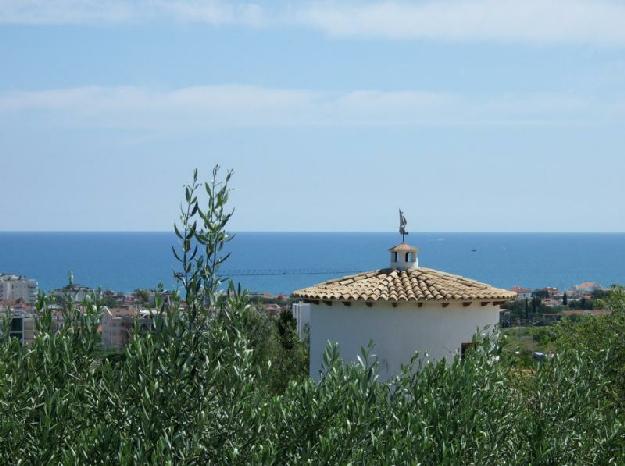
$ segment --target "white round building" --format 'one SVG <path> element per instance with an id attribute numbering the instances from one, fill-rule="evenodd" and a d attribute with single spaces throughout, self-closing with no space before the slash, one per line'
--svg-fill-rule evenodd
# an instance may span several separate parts
<path id="1" fill-rule="evenodd" d="M 398 374 L 402 364 L 408 363 L 415 352 L 430 360 L 452 357 L 470 343 L 475 332 L 498 323 L 500 306 L 506 301 L 515 297 L 515 293 L 459 276 L 418 266 L 417 249 L 404 242 L 390 249 L 391 261 L 389 268 L 344 277 L 295 291 L 293 297 L 301 299 L 303 304 L 293 306 L 299 329 L 308 324 L 310 343 L 310 375 L 316 379 L 320 375 L 322 354 L 328 342 L 337 342 L 344 360 L 353 360 L 371 340 L 375 345 L 374 353 L 380 363 L 380 377 L 388 378 Z"/>

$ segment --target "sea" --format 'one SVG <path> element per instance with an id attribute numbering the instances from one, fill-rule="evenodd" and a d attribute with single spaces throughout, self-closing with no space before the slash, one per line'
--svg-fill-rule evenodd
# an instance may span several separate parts
<path id="1" fill-rule="evenodd" d="M 554 287 L 565 289 L 585 281 L 593 281 L 605 286 L 625 283 L 625 234 L 567 233 L 410 233 L 405 241 L 419 248 L 419 265 L 458 274 L 504 288 L 518 285 L 530 288 Z M 0 234 L 0 272 L 21 274 L 37 280 L 43 291 L 65 286 L 69 271 L 73 274 L 75 283 L 95 288 L 130 291 L 140 288 L 155 288 L 160 282 L 168 289 L 176 289 L 173 272 L 179 268 L 170 249 L 177 244 L 174 234 L 161 232 L 115 233 L 56 232 L 52 233 L 4 232 Z M 231 255 L 221 268 L 220 274 L 250 291 L 283 294 L 330 279 L 354 273 L 387 267 L 389 263 L 388 249 L 402 240 L 397 233 L 260 233 L 242 232 L 236 233 L 226 249 Z"/>

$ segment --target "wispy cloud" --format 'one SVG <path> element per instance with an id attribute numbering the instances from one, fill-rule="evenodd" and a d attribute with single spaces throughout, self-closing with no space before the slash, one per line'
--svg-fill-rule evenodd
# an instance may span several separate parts
<path id="1" fill-rule="evenodd" d="M 427 39 L 453 41 L 494 41 L 517 42 L 625 44 L 625 3 L 612 0 L 425 0 L 416 2 L 381 2 L 340 4 L 328 3 L 315 4 L 303 9 L 298 13 L 301 20 L 332 35 L 352 37 L 378 37 L 394 39 Z"/>
<path id="2" fill-rule="evenodd" d="M 0 23 L 27 24 L 65 24 L 170 21 L 197 22 L 211 25 L 228 24 L 258 27 L 301 27 L 317 29 L 328 35 L 339 38 L 378 38 L 402 40 L 484 41 L 545 44 L 578 43 L 625 46 L 625 4 L 620 0 L 435 0 L 401 1 L 356 1 L 290 2 L 277 0 L 271 2 L 204 0 L 0 0 Z"/>
<path id="3" fill-rule="evenodd" d="M 211 24 L 239 24 L 249 26 L 257 26 L 264 21 L 262 8 L 253 2 L 228 2 L 221 0 L 0 0 L 0 23 L 19 24 L 78 24 L 123 23 L 153 21 L 174 21 L 197 22 Z"/>
<path id="4" fill-rule="evenodd" d="M 231 127 L 353 126 L 387 126 L 392 125 L 417 126 L 440 125 L 531 125 L 591 124 L 598 122 L 620 122 L 625 116 L 625 102 L 557 93 L 532 93 L 473 96 L 442 92 L 361 90 L 342 93 L 229 85 L 191 87 L 168 90 L 158 90 L 135 87 L 88 87 L 20 92 L 0 93 L 0 118 L 7 122 L 23 121 L 29 124 L 122 128 L 134 129 L 141 128 L 171 131 Z"/>

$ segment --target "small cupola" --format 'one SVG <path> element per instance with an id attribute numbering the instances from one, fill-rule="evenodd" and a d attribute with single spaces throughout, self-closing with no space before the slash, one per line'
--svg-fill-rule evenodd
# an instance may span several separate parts
<path id="1" fill-rule="evenodd" d="M 399 217 L 400 221 L 399 232 L 402 237 L 402 243 L 399 244 L 393 247 L 389 250 L 391 256 L 390 259 L 390 267 L 394 269 L 405 270 L 416 268 L 418 267 L 417 248 L 414 247 L 405 243 L 405 236 L 409 234 L 406 229 L 407 221 L 401 208 L 399 211 Z"/>
<path id="2" fill-rule="evenodd" d="M 394 269 L 403 270 L 413 269 L 418 267 L 418 260 L 417 256 L 418 250 L 414 247 L 405 243 L 401 243 L 389 249 L 390 255 L 390 267 Z"/>

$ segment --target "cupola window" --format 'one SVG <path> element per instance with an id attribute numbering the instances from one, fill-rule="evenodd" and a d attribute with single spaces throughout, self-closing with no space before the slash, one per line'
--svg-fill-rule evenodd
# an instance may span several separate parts
<path id="1" fill-rule="evenodd" d="M 406 270 L 418 267 L 417 249 L 409 245 L 403 243 L 390 249 L 390 256 L 391 268 L 402 270 Z"/>

